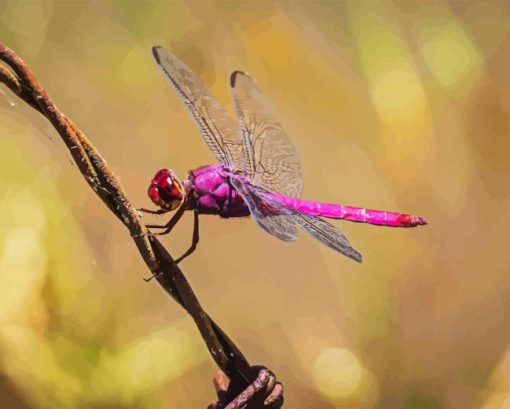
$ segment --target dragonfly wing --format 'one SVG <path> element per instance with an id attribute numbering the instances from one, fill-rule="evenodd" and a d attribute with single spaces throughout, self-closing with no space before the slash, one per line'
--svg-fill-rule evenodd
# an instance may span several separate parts
<path id="1" fill-rule="evenodd" d="M 295 223 L 291 217 L 283 212 L 282 213 L 278 207 L 270 206 L 258 195 L 251 189 L 249 185 L 235 178 L 231 178 L 230 180 L 235 189 L 242 197 L 247 204 L 250 210 L 252 216 L 259 226 L 272 235 L 282 240 L 287 242 L 296 240 L 298 236 L 298 231 Z"/>
<path id="2" fill-rule="evenodd" d="M 236 125 L 234 121 L 224 106 L 220 104 L 207 87 L 193 71 L 173 54 L 161 47 L 155 46 L 153 50 L 154 58 L 170 84 L 184 103 L 195 121 L 203 138 L 216 158 L 221 162 L 230 166 L 234 169 L 246 173 L 249 168 L 247 164 L 247 155 Z"/>
<path id="3" fill-rule="evenodd" d="M 245 148 L 248 165 L 252 170 L 252 181 L 257 185 L 274 192 L 278 192 L 288 196 L 300 197 L 303 185 L 301 164 L 296 149 L 279 121 L 275 110 L 269 101 L 258 88 L 252 78 L 244 72 L 236 71 L 231 74 L 231 86 L 233 101 L 238 118 L 241 135 Z"/>
<path id="4" fill-rule="evenodd" d="M 358 262 L 362 262 L 362 255 L 352 247 L 346 237 L 334 226 L 322 219 L 316 216 L 310 216 L 298 212 L 293 217 L 300 227 L 312 236 L 327 246 Z"/>
<path id="5" fill-rule="evenodd" d="M 294 209 L 288 208 L 273 198 L 272 194 L 259 186 L 255 186 L 249 183 L 246 183 L 242 185 L 243 190 L 249 193 L 242 197 L 248 196 L 252 202 L 256 202 L 259 210 L 270 209 L 271 212 L 286 216 L 286 219 L 296 223 L 304 230 L 313 237 L 329 247 L 358 262 L 362 262 L 362 255 L 353 248 L 348 240 L 336 227 L 316 216 L 306 215 Z"/>

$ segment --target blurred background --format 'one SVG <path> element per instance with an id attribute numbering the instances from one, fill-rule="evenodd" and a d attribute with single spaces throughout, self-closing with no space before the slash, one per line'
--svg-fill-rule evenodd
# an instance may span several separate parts
<path id="1" fill-rule="evenodd" d="M 79 125 L 111 165 L 136 207 L 151 206 L 145 189 L 156 170 L 169 166 L 184 178 L 188 170 L 214 161 L 179 99 L 166 83 L 152 59 L 150 49 L 155 43 L 167 47 L 196 71 L 223 104 L 232 109 L 226 80 L 233 69 L 248 70 L 274 105 L 300 153 L 304 168 L 305 198 L 416 214 L 427 218 L 430 225 L 414 229 L 394 229 L 335 221 L 365 258 L 361 265 L 337 254 L 307 236 L 290 245 L 265 234 L 251 219 L 225 220 L 211 216 L 202 216 L 200 248 L 181 265 L 205 309 L 236 342 L 252 364 L 266 364 L 285 385 L 286 408 L 510 408 L 510 254 L 508 250 L 510 153 L 510 2 L 385 1 L 381 2 L 268 2 L 4 1 L 0 3 L 0 39 L 27 62 L 63 112 Z M 216 368 L 191 319 L 156 284 L 141 281 L 150 274 L 125 230 L 83 181 L 62 141 L 46 120 L 0 86 L 0 401 L 5 408 L 204 408 L 215 397 L 211 381 Z M 163 242 L 176 257 L 188 248 L 191 238 L 192 218 L 189 214 Z M 167 219 L 146 217 L 151 222 Z"/>

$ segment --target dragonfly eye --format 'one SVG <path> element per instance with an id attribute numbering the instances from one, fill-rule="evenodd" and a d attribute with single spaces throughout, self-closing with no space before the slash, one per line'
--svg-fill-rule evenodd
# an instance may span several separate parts
<path id="1" fill-rule="evenodd" d="M 159 192 L 157 187 L 153 186 L 151 186 L 148 191 L 148 194 L 150 198 L 153 202 L 157 204 L 158 200 L 160 199 L 159 196 Z"/>
<path id="2" fill-rule="evenodd" d="M 181 183 L 174 173 L 167 169 L 163 169 L 158 171 L 152 180 L 148 190 L 148 194 L 151 200 L 158 206 L 167 210 L 174 210 L 182 204 L 184 200 L 184 190 Z"/>

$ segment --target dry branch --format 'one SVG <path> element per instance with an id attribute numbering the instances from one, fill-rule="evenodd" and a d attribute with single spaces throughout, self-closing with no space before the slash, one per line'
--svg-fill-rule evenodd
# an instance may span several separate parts
<path id="1" fill-rule="evenodd" d="M 0 65 L 0 82 L 4 83 L 12 92 L 48 119 L 57 131 L 68 148 L 85 180 L 100 198 L 127 228 L 149 270 L 166 292 L 192 316 L 214 360 L 221 369 L 231 380 L 224 402 L 217 402 L 217 408 L 225 407 L 229 409 L 254 408 L 280 408 L 283 403 L 283 389 L 272 373 L 263 367 L 251 367 L 239 349 L 225 333 L 208 315 L 203 309 L 183 273 L 169 253 L 155 237 L 148 236 L 146 227 L 142 224 L 138 213 L 128 200 L 119 182 L 103 158 L 79 128 L 57 108 L 45 90 L 22 59 L 13 51 L 0 43 L 0 58 L 8 68 Z"/>

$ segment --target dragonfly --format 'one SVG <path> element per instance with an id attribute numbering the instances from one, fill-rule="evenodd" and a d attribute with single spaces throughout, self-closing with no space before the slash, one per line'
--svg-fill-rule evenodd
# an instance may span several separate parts
<path id="1" fill-rule="evenodd" d="M 322 218 L 338 219 L 391 227 L 412 227 L 428 224 L 424 218 L 413 215 L 305 200 L 300 198 L 303 187 L 302 167 L 296 150 L 278 118 L 274 107 L 259 89 L 253 79 L 246 72 L 234 71 L 230 77 L 230 86 L 237 123 L 202 81 L 187 65 L 166 49 L 156 46 L 152 49 L 154 58 L 165 77 L 182 101 L 194 120 L 203 139 L 219 163 L 200 167 L 189 172 L 187 180 L 179 180 L 174 171 L 167 169 L 160 169 L 149 183 L 148 196 L 159 210 L 139 209 L 145 212 L 160 214 L 175 211 L 173 216 L 166 225 L 147 224 L 150 229 L 164 229 L 151 235 L 168 234 L 181 218 L 185 211 L 194 211 L 194 221 L 192 243 L 189 249 L 174 262 L 179 262 L 195 250 L 199 241 L 199 214 L 217 215 L 223 218 L 252 217 L 257 224 L 268 233 L 284 241 L 289 242 L 296 240 L 300 228 L 328 247 L 358 262 L 362 262 L 362 256 L 337 228 Z"/>

